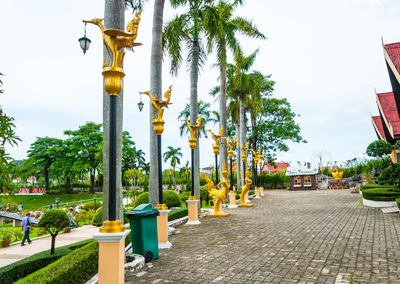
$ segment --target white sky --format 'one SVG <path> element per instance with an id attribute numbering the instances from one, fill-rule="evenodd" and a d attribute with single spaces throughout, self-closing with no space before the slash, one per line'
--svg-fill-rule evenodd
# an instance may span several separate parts
<path id="1" fill-rule="evenodd" d="M 244 7 L 238 9 L 237 14 L 252 20 L 267 37 L 266 41 L 242 39 L 242 44 L 247 55 L 259 46 L 260 50 L 254 69 L 270 75 L 276 82 L 275 96 L 288 98 L 294 111 L 300 115 L 297 120 L 302 130 L 301 134 L 309 143 L 290 145 L 290 152 L 278 154 L 278 161 L 311 161 L 316 153 L 323 150 L 327 153 L 325 159 L 332 161 L 342 161 L 363 155 L 367 145 L 376 138 L 370 119 L 370 113 L 377 114 L 374 87 L 379 92 L 390 91 L 390 83 L 384 60 L 381 42 L 381 35 L 386 43 L 400 41 L 400 0 L 284 0 L 280 1 L 264 0 L 248 0 Z M 26 157 L 26 152 L 37 137 L 49 136 L 63 138 L 63 130 L 76 129 L 87 121 L 102 122 L 102 39 L 97 27 L 88 25 L 87 34 L 92 41 L 90 49 L 84 57 L 77 39 L 84 35 L 82 20 L 103 17 L 105 2 L 97 0 L 52 1 L 48 0 L 30 1 L 0 0 L 0 72 L 6 75 L 3 79 L 5 92 L 0 101 L 6 113 L 15 117 L 16 131 L 23 141 L 9 151 L 17 160 Z M 148 119 L 149 103 L 148 98 L 143 97 L 144 109 L 141 114 L 136 106 L 139 101 L 138 91 L 149 90 L 151 35 L 153 6 L 151 0 L 144 10 L 137 40 L 145 44 L 133 53 L 128 52 L 125 58 L 124 107 L 124 129 L 129 131 L 138 147 L 148 153 Z M 173 83 L 172 105 L 165 113 L 166 126 L 163 138 L 163 150 L 168 146 L 181 147 L 184 153 L 183 164 L 190 158 L 187 137 L 179 137 L 177 115 L 188 101 L 190 88 L 187 68 L 183 65 L 178 77 L 170 77 L 167 58 L 163 67 L 163 92 Z M 202 71 L 199 82 L 199 99 L 214 102 L 207 92 L 217 84 L 218 70 L 211 67 L 215 62 L 215 55 L 210 55 Z M 201 167 L 214 163 L 210 138 L 201 140 Z M 175 13 L 167 3 L 164 15 L 165 22 L 171 19 Z M 126 21 L 132 18 L 131 11 L 127 11 Z M 212 103 L 217 111 L 219 105 Z M 218 126 L 209 126 L 216 131 Z"/>

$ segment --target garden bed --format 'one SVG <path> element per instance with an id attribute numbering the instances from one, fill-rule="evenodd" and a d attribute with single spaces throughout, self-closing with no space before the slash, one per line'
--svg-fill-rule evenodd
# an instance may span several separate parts
<path id="1" fill-rule="evenodd" d="M 362 195 L 363 199 L 363 204 L 370 207 L 391 207 L 396 206 L 396 201 L 395 203 L 396 198 L 400 198 L 400 190 L 394 186 L 367 185 L 361 188 Z"/>

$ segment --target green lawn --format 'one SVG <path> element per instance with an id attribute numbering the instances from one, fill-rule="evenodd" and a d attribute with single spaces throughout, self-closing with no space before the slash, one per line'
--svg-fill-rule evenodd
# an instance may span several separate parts
<path id="1" fill-rule="evenodd" d="M 79 200 L 86 200 L 90 199 L 93 200 L 93 194 L 61 194 L 59 195 L 41 195 L 35 196 L 31 195 L 11 196 L 8 197 L 2 196 L 3 208 L 5 208 L 6 203 L 11 201 L 17 205 L 21 202 L 23 206 L 24 211 L 27 210 L 36 210 L 45 209 L 41 207 L 44 206 L 48 207 L 51 202 L 54 208 L 55 206 L 56 208 L 55 199 L 57 196 L 60 200 L 60 207 L 63 206 L 63 207 L 68 206 L 64 203 L 76 201 L 75 202 L 76 205 Z M 103 194 L 96 193 L 98 202 L 103 200 Z"/>

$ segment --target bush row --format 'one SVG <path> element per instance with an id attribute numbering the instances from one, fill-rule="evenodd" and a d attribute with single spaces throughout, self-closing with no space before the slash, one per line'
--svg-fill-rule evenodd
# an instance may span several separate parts
<path id="1" fill-rule="evenodd" d="M 379 201 L 395 201 L 396 198 L 400 198 L 400 190 L 392 186 L 391 187 L 376 185 L 376 187 L 362 187 L 361 189 L 363 198 L 368 200 Z"/>
<path id="2" fill-rule="evenodd" d="M 93 241 L 81 248 L 73 251 L 47 266 L 16 282 L 20 284 L 25 283 L 36 283 L 40 284 L 61 283 L 81 283 L 93 276 L 96 273 L 98 265 L 98 242 Z"/>
<path id="3" fill-rule="evenodd" d="M 186 208 L 181 208 L 183 209 L 178 209 L 170 212 L 168 215 L 168 221 L 171 221 L 188 216 L 188 209 Z"/>
<path id="4" fill-rule="evenodd" d="M 29 257 L 1 268 L 0 269 L 0 282 L 5 284 L 12 283 L 17 280 L 26 276 L 44 267 L 57 260 L 63 256 L 79 248 L 84 246 L 94 240 L 90 239 L 62 247 L 56 248 L 55 254 L 51 255 L 49 250 L 39 253 Z"/>

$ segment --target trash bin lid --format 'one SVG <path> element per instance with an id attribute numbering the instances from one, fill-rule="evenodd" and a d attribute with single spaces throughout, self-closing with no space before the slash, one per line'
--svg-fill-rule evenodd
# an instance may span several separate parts
<path id="1" fill-rule="evenodd" d="M 128 218 L 130 214 L 131 215 L 135 215 L 139 217 L 146 217 L 155 216 L 159 216 L 159 210 L 156 209 L 152 207 L 153 206 L 149 203 L 145 204 L 142 204 L 133 209 L 132 211 L 124 213 Z"/>

